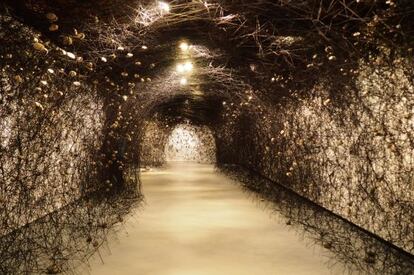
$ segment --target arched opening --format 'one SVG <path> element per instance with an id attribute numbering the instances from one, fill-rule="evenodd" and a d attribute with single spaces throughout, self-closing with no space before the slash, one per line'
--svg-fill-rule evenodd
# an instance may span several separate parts
<path id="1" fill-rule="evenodd" d="M 168 138 L 165 148 L 165 159 L 167 162 L 178 161 L 182 161 L 204 163 L 215 163 L 216 159 L 216 148 L 213 135 L 210 129 L 205 126 L 196 126 L 189 124 L 178 124 L 171 132 Z"/>

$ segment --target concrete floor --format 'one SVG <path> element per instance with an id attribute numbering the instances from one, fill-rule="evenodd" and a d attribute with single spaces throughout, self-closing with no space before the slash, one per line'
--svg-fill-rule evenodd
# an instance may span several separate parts
<path id="1" fill-rule="evenodd" d="M 283 218 L 265 209 L 266 203 L 254 200 L 240 187 L 226 177 L 214 171 L 214 166 L 189 163 L 170 163 L 168 168 L 142 173 L 143 189 L 146 203 L 143 209 L 130 218 L 124 231 L 115 238 L 109 239 L 108 244 L 109 248 L 101 249 L 104 265 L 98 256 L 91 260 L 91 274 L 98 275 L 138 274 L 163 275 L 264 274 L 340 274 L 344 270 L 340 264 L 330 268 L 326 255 L 331 252 L 319 247 L 307 246 L 308 241 L 291 230 L 286 225 Z"/>

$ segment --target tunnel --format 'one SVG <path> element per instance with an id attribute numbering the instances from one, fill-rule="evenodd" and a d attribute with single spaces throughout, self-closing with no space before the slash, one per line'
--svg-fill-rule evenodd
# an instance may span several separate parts
<path id="1" fill-rule="evenodd" d="M 407 0 L 163 0 L 2 0 L 0 9 L 0 274 L 346 274 L 414 274 L 414 2 Z"/>

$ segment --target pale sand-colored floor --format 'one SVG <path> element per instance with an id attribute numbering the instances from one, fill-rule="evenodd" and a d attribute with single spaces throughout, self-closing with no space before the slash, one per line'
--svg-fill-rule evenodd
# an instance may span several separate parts
<path id="1" fill-rule="evenodd" d="M 284 219 L 266 210 L 265 203 L 252 200 L 247 193 L 224 176 L 217 173 L 212 166 L 187 163 L 169 163 L 169 168 L 143 173 L 142 180 L 146 204 L 142 210 L 137 212 L 127 223 L 125 231 L 120 233 L 116 239 L 109 239 L 109 250 L 102 247 L 101 252 L 104 263 L 96 256 L 91 262 L 91 274 L 102 275 L 134 274 L 165 275 L 194 275 L 233 274 L 238 275 L 247 274 L 251 275 L 264 274 L 339 274 L 343 267 L 336 264 L 335 269 L 329 268 L 328 259 L 324 255 L 331 253 L 321 248 L 307 245 L 309 241 L 303 239 L 285 224 Z"/>

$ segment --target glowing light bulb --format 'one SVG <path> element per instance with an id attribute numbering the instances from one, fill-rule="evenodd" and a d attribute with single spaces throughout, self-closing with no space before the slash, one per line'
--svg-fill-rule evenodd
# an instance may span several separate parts
<path id="1" fill-rule="evenodd" d="M 178 64 L 176 68 L 177 72 L 182 73 L 184 72 L 184 68 L 183 64 Z"/>
<path id="2" fill-rule="evenodd" d="M 165 13 L 169 13 L 170 11 L 170 5 L 167 3 L 160 1 L 159 0 L 158 5 L 159 9 L 163 12 Z"/>
<path id="3" fill-rule="evenodd" d="M 176 69 L 178 73 L 188 73 L 192 71 L 193 69 L 193 64 L 190 62 L 188 61 L 183 64 L 181 63 L 177 65 Z"/>
<path id="4" fill-rule="evenodd" d="M 185 72 L 188 72 L 192 71 L 193 67 L 193 64 L 191 62 L 187 62 L 184 64 L 184 68 Z"/>
<path id="5" fill-rule="evenodd" d="M 179 48 L 184 52 L 188 51 L 190 47 L 188 43 L 184 42 L 182 42 L 181 44 L 180 42 Z"/>
<path id="6" fill-rule="evenodd" d="M 181 78 L 180 81 L 180 85 L 184 85 L 183 86 L 187 84 L 187 79 L 185 78 Z"/>

